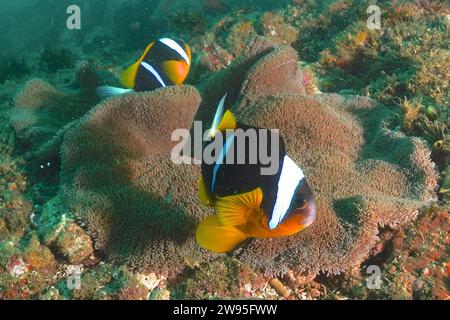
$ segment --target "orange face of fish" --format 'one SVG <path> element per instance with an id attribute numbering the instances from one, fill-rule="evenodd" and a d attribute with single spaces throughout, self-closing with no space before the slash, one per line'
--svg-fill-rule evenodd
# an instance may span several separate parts
<path id="1" fill-rule="evenodd" d="M 165 75 L 173 84 L 178 85 L 182 85 L 186 79 L 190 70 L 190 66 L 185 60 L 181 59 L 179 60 L 170 60 L 162 63 L 162 68 Z M 189 46 L 185 43 L 184 48 L 189 59 L 191 62 L 191 51 Z"/>
<path id="2" fill-rule="evenodd" d="M 260 209 L 255 209 L 250 216 L 248 221 L 245 225 L 238 227 L 238 228 L 250 237 L 261 238 L 266 238 L 287 236 L 295 234 L 301 231 L 310 225 L 315 219 L 316 210 L 314 202 L 309 203 L 305 202 L 304 207 L 296 209 L 290 211 L 285 220 L 277 226 L 277 228 L 270 230 L 268 226 L 269 220 L 266 214 Z"/>

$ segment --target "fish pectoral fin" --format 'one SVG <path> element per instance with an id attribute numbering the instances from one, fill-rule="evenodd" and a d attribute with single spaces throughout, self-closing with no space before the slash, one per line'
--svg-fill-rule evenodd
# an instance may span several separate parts
<path id="1" fill-rule="evenodd" d="M 182 85 L 187 76 L 189 71 L 189 67 L 187 63 L 183 61 L 170 60 L 163 63 L 162 64 L 162 69 L 164 73 L 164 74 L 172 83 L 176 85 Z"/>
<path id="2" fill-rule="evenodd" d="M 222 225 L 230 225 L 235 226 L 244 225 L 248 220 L 253 210 L 260 208 L 263 198 L 263 193 L 260 187 L 252 191 L 241 194 L 231 196 L 223 197 L 219 197 L 216 202 L 216 213 Z"/>
<path id="3" fill-rule="evenodd" d="M 227 253 L 232 251 L 248 238 L 246 235 L 238 229 L 232 226 L 225 226 L 221 224 L 216 214 L 208 217 L 199 224 L 196 233 L 196 240 L 201 247 L 216 253 Z"/>
<path id="4" fill-rule="evenodd" d="M 235 130 L 237 126 L 237 122 L 235 117 L 233 113 L 229 110 L 227 110 L 224 114 L 221 121 L 220 122 L 217 129 L 220 131 L 224 131 L 229 129 L 234 130 Z"/>
<path id="5" fill-rule="evenodd" d="M 140 65 L 140 61 L 137 61 L 137 62 L 127 68 L 122 74 L 120 78 L 120 83 L 127 88 L 134 88 L 135 84 L 136 75 L 138 71 L 138 69 Z"/>
<path id="6" fill-rule="evenodd" d="M 207 190 L 205 182 L 203 176 L 202 176 L 199 181 L 198 189 L 200 202 L 204 205 L 207 206 L 213 206 L 214 202 Z"/>

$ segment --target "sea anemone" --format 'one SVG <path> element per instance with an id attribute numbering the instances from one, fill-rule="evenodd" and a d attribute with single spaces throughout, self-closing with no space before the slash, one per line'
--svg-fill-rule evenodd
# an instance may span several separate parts
<path id="1" fill-rule="evenodd" d="M 92 236 L 96 247 L 114 261 L 127 264 L 135 269 L 163 274 L 177 274 L 187 266 L 196 266 L 217 256 L 197 246 L 194 236 L 198 223 L 213 212 L 199 203 L 196 187 L 200 172 L 197 165 L 175 165 L 169 156 L 175 143 L 171 140 L 172 130 L 190 127 L 194 119 L 209 121 L 218 102 L 225 92 L 229 92 L 229 105 L 241 123 L 260 127 L 280 129 L 290 155 L 304 170 L 316 195 L 318 218 L 311 227 L 294 236 L 277 239 L 255 239 L 248 245 L 232 253 L 238 260 L 270 275 L 325 272 L 338 273 L 358 264 L 365 258 L 376 241 L 379 226 L 398 227 L 415 218 L 420 208 L 435 198 L 436 176 L 433 164 L 429 161 L 430 151 L 422 140 L 408 137 L 391 128 L 389 120 L 393 114 L 392 110 L 368 98 L 353 96 L 344 97 L 335 94 L 305 95 L 305 90 L 301 85 L 302 74 L 295 51 L 289 47 L 276 47 L 265 39 L 256 37 L 244 53 L 228 68 L 214 74 L 199 86 L 203 101 L 195 88 L 189 86 L 164 88 L 145 93 L 135 93 L 106 100 L 95 107 L 82 118 L 72 123 L 64 135 L 62 147 L 61 200 Z"/>

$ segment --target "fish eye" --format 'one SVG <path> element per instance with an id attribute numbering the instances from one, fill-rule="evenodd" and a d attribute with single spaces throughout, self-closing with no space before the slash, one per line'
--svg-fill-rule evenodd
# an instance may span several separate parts
<path id="1" fill-rule="evenodd" d="M 299 199 L 295 201 L 292 207 L 293 207 L 295 211 L 300 210 L 301 210 L 305 209 L 308 205 L 306 200 L 304 199 Z"/>

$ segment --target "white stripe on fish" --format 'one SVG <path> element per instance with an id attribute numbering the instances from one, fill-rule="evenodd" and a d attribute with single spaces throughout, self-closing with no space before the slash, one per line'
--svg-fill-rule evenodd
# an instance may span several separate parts
<path id="1" fill-rule="evenodd" d="M 213 174 L 211 186 L 211 192 L 212 194 L 215 186 L 215 185 L 217 174 L 220 167 L 224 162 L 224 160 L 226 157 L 234 140 L 235 135 L 231 134 L 227 139 L 225 145 L 221 150 L 218 159 L 217 159 L 213 168 Z"/>
<path id="2" fill-rule="evenodd" d="M 178 43 L 171 39 L 167 38 L 163 38 L 159 40 L 159 41 L 164 44 L 170 48 L 174 50 L 186 61 L 189 66 L 190 64 L 190 60 L 186 52 Z"/>
<path id="3" fill-rule="evenodd" d="M 151 73 L 158 81 L 162 86 L 162 87 L 166 87 L 166 85 L 165 83 L 159 74 L 151 65 L 146 62 L 142 61 L 144 62 L 141 62 L 141 65 Z"/>
<path id="4" fill-rule="evenodd" d="M 304 177 L 304 173 L 291 158 L 286 155 L 284 159 L 282 170 L 278 183 L 278 189 L 276 201 L 273 211 L 271 219 L 269 223 L 269 227 L 271 230 L 276 228 L 281 222 L 285 216 L 288 211 L 295 193 L 297 187 L 299 183 Z"/>

